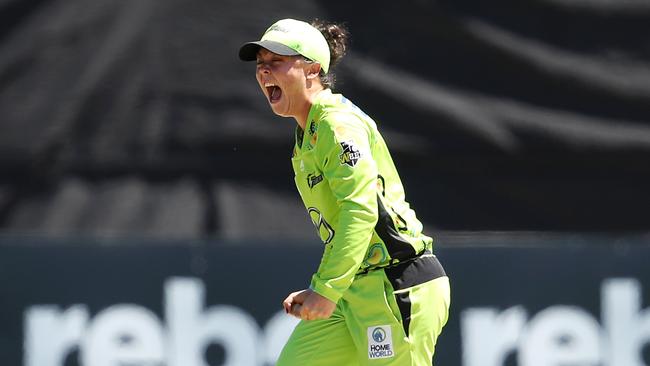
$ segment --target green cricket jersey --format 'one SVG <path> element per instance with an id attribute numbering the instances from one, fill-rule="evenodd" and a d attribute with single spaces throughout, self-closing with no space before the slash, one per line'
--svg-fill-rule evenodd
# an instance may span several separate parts
<path id="1" fill-rule="evenodd" d="M 360 271 L 386 266 L 415 257 L 427 249 L 432 250 L 433 239 L 422 234 L 422 225 L 406 201 L 403 187 L 386 145 L 373 120 L 340 94 L 334 94 L 328 89 L 319 93 L 309 113 L 305 131 L 298 127 L 292 160 L 296 184 L 306 208 L 326 247 L 319 268 L 312 278 L 311 289 L 337 303 Z"/>

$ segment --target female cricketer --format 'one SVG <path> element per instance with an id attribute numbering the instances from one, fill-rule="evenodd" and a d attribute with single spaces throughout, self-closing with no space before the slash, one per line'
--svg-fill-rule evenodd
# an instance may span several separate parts
<path id="1" fill-rule="evenodd" d="M 406 201 L 403 187 L 387 147 L 374 121 L 345 97 L 332 91 L 334 78 L 331 69 L 346 52 L 348 33 L 343 26 L 316 20 L 312 24 L 292 19 L 283 19 L 270 26 L 259 41 L 245 43 L 239 50 L 240 60 L 257 62 L 256 79 L 274 114 L 294 118 L 297 123 L 292 160 L 298 191 L 325 247 L 321 262 L 307 289 L 291 293 L 283 302 L 284 310 L 301 319 L 284 347 L 276 365 L 283 366 L 411 365 L 416 366 L 431 365 L 437 338 L 447 320 L 450 303 L 449 281 L 439 261 L 433 253 L 433 240 L 422 233 L 422 225 Z"/>

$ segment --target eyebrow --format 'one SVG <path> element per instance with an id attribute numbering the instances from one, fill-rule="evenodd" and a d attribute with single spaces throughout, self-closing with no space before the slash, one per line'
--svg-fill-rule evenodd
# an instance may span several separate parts
<path id="1" fill-rule="evenodd" d="M 274 61 L 282 61 L 284 60 L 283 56 L 275 54 L 271 54 L 273 55 L 269 58 L 269 61 L 273 62 Z M 257 62 L 263 61 L 263 58 L 259 56 L 257 56 L 256 59 Z"/>

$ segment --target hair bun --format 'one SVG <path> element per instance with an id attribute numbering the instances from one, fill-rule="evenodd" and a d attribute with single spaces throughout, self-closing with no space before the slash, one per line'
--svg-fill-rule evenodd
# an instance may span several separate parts
<path id="1" fill-rule="evenodd" d="M 311 23 L 311 25 L 320 31 L 327 41 L 330 51 L 330 68 L 336 65 L 341 58 L 345 55 L 348 48 L 349 40 L 349 32 L 344 25 L 323 21 L 319 19 L 314 19 Z"/>

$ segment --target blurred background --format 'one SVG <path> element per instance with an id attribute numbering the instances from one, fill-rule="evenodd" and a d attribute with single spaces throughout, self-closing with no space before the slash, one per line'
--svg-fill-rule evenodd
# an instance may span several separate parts
<path id="1" fill-rule="evenodd" d="M 296 191 L 290 161 L 295 121 L 274 116 L 254 79 L 254 63 L 241 63 L 236 54 L 241 43 L 258 39 L 269 25 L 280 18 L 325 19 L 346 24 L 352 35 L 351 51 L 336 69 L 338 90 L 375 119 L 391 150 L 411 203 L 429 234 L 435 236 L 437 252 L 452 279 L 452 314 L 437 347 L 436 365 L 456 366 L 650 366 L 650 192 L 650 3 L 646 0 L 495 0 L 407 0 L 399 2 L 252 1 L 80 0 L 0 0 L 0 359 L 2 364 L 31 366 L 204 365 L 272 365 L 294 321 L 277 313 L 287 293 L 306 286 L 323 250 Z"/>

